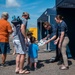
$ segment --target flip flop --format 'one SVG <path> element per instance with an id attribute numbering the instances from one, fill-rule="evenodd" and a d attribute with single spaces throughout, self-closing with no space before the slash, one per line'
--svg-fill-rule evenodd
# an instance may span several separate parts
<path id="1" fill-rule="evenodd" d="M 17 74 L 19 74 L 19 71 L 14 72 Z"/>
<path id="2" fill-rule="evenodd" d="M 63 70 L 68 70 L 69 69 L 68 65 L 66 68 L 66 66 L 62 66 L 58 69 Z"/>
<path id="3" fill-rule="evenodd" d="M 19 74 L 19 70 L 15 70 L 15 73 L 18 74 Z"/>
<path id="4" fill-rule="evenodd" d="M 29 74 L 30 72 L 31 71 L 24 70 L 21 72 L 18 73 L 21 74 Z"/>
<path id="5" fill-rule="evenodd" d="M 19 73 L 19 69 L 16 69 L 15 72 L 17 75 Z"/>
<path id="6" fill-rule="evenodd" d="M 29 74 L 31 72 L 29 71 L 25 71 L 25 74 Z"/>

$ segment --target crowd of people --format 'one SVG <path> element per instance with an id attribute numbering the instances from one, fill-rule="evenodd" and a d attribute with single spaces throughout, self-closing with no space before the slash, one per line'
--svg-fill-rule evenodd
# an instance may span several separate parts
<path id="1" fill-rule="evenodd" d="M 2 62 L 0 66 L 4 66 L 2 67 L 6 66 L 5 60 L 6 60 L 7 53 L 10 52 L 9 37 L 10 34 L 12 34 L 13 42 L 14 50 L 13 55 L 16 54 L 16 64 L 15 73 L 24 74 L 29 74 L 31 69 L 32 69 L 32 63 L 34 66 L 34 70 L 37 70 L 38 54 L 39 47 L 38 46 L 36 43 L 37 42 L 35 37 L 33 37 L 31 32 L 30 31 L 26 32 L 27 27 L 28 19 L 30 19 L 30 15 L 26 12 L 24 12 L 22 13 L 22 17 L 20 20 L 18 16 L 18 20 L 16 20 L 15 16 L 14 19 L 10 22 L 14 25 L 11 26 L 9 22 L 7 21 L 9 17 L 9 14 L 7 12 L 3 12 L 1 16 L 0 23 L 0 50 L 2 54 Z M 60 69 L 63 70 L 69 69 L 68 63 L 68 59 L 66 53 L 66 49 L 69 42 L 69 39 L 67 33 L 68 29 L 66 23 L 63 21 L 63 17 L 61 15 L 57 15 L 55 18 L 55 20 L 57 24 L 58 25 L 53 26 L 48 22 L 44 22 L 43 25 L 44 28 L 49 31 L 49 34 L 44 38 L 42 39 L 45 40 L 48 38 L 49 38 L 51 39 L 47 40 L 45 44 L 50 43 L 50 41 L 54 40 L 54 44 L 56 45 L 56 56 L 55 58 L 50 60 L 51 62 L 55 62 L 58 61 L 58 64 L 62 64 L 61 65 Z M 29 69 L 25 70 L 23 69 L 24 65 L 24 62 L 26 57 L 27 51 L 28 53 L 28 64 L 27 64 L 29 67 Z M 50 38 L 50 35 L 52 35 L 54 36 Z"/>

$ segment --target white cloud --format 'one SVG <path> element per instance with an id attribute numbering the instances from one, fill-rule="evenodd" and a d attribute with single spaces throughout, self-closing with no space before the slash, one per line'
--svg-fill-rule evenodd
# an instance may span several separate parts
<path id="1" fill-rule="evenodd" d="M 32 6 L 30 7 L 25 8 L 27 9 L 33 9 L 37 7 L 38 6 Z"/>
<path id="2" fill-rule="evenodd" d="M 35 6 L 40 4 L 42 1 L 38 1 L 40 2 L 33 2 L 29 4 L 25 4 L 24 7 L 29 7 L 35 5 Z"/>
<path id="3" fill-rule="evenodd" d="M 6 7 L 19 7 L 21 5 L 15 0 L 6 0 Z"/>

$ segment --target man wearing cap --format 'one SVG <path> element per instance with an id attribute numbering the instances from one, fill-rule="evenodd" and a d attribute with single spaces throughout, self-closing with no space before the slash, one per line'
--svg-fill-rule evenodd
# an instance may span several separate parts
<path id="1" fill-rule="evenodd" d="M 0 50 L 2 54 L 2 62 L 1 66 L 6 66 L 5 62 L 7 53 L 10 51 L 9 42 L 9 34 L 12 33 L 12 28 L 10 24 L 7 20 L 8 20 L 9 16 L 7 12 L 3 12 L 1 16 L 0 23 Z"/>
<path id="2" fill-rule="evenodd" d="M 16 49 L 16 55 L 17 53 L 16 60 L 16 67 L 15 72 L 17 73 L 24 74 L 28 74 L 30 72 L 28 71 L 23 70 L 24 62 L 26 54 L 26 48 L 27 48 L 25 44 L 26 32 L 27 24 L 27 20 L 30 19 L 29 14 L 27 12 L 23 12 L 22 17 L 22 22 L 20 26 L 20 24 L 16 25 L 16 32 L 17 32 L 15 37 L 16 37 L 14 41 L 14 45 Z M 17 26 L 18 26 L 18 27 L 17 28 Z"/>

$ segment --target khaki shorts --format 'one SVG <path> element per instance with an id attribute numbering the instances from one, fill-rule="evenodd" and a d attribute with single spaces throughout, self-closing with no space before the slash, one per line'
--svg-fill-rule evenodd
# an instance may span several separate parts
<path id="1" fill-rule="evenodd" d="M 20 40 L 13 40 L 14 47 L 15 47 L 17 55 L 18 54 L 26 54 L 26 50 L 23 50 L 21 45 Z"/>

